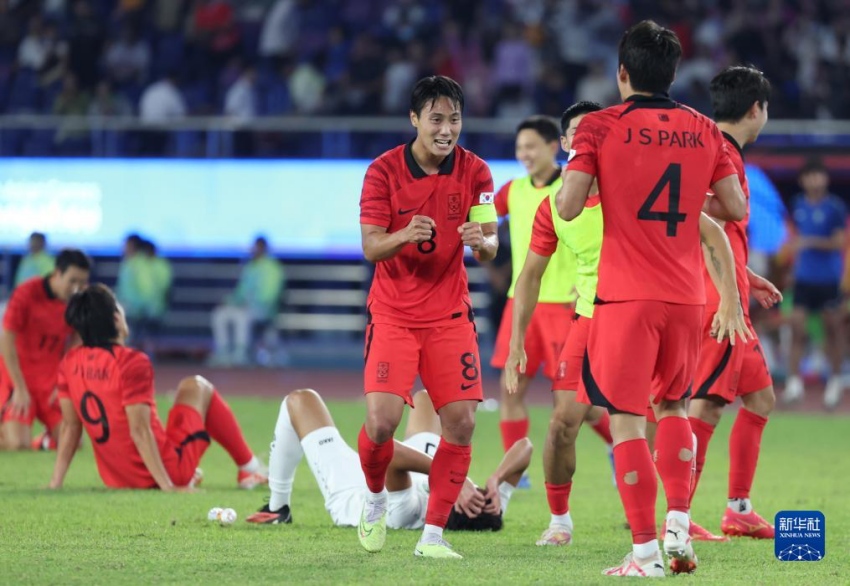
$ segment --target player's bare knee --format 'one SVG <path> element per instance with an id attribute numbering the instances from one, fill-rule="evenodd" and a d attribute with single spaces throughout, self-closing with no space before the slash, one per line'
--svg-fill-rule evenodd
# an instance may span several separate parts
<path id="1" fill-rule="evenodd" d="M 392 439 L 398 424 L 393 418 L 383 413 L 368 413 L 366 423 L 366 431 L 371 440 L 377 443 L 383 443 Z"/>
<path id="2" fill-rule="evenodd" d="M 312 389 L 307 388 L 296 390 L 287 395 L 286 401 L 290 412 L 302 410 L 311 403 L 322 402 L 322 400 L 318 393 Z"/>
<path id="3" fill-rule="evenodd" d="M 710 425 L 715 426 L 718 424 L 721 418 L 725 403 L 718 399 L 713 401 L 711 397 L 706 399 L 695 399 L 691 401 L 688 410 L 688 416 L 697 418 Z"/>
<path id="4" fill-rule="evenodd" d="M 471 441 L 475 426 L 475 422 L 474 411 L 470 410 L 468 412 L 454 413 L 449 417 L 441 417 L 443 436 L 452 443 L 463 445 L 468 445 Z"/>
<path id="5" fill-rule="evenodd" d="M 748 411 L 765 418 L 771 414 L 775 407 L 776 400 L 774 390 L 772 386 L 759 391 L 743 396 L 742 401 L 744 406 Z"/>
<path id="6" fill-rule="evenodd" d="M 582 417 L 577 413 L 570 409 L 556 409 L 553 412 L 550 421 L 550 429 L 561 442 L 573 443 L 578 434 L 582 421 Z"/>

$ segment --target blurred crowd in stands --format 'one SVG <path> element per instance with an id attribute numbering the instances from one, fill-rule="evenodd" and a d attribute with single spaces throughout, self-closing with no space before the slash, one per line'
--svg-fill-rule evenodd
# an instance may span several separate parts
<path id="1" fill-rule="evenodd" d="M 630 23 L 650 16 L 678 31 L 685 53 L 674 88 L 675 97 L 702 110 L 708 110 L 708 81 L 726 63 L 750 62 L 764 70 L 776 88 L 770 104 L 772 118 L 850 118 L 850 7 L 846 0 L 183 0 L 0 0 L 0 112 L 91 116 L 136 116 L 145 122 L 162 123 L 194 115 L 225 115 L 238 122 L 268 115 L 305 114 L 356 115 L 405 114 L 411 83 L 424 74 L 446 74 L 460 81 L 467 93 L 467 114 L 518 119 L 533 113 L 557 114 L 576 99 L 611 103 L 617 99 L 614 77 L 619 37 Z M 71 147 L 84 136 L 71 128 L 54 136 L 57 144 Z"/>

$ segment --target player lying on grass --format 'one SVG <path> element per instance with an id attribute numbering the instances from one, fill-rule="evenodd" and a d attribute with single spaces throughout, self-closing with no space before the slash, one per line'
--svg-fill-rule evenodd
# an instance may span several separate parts
<path id="1" fill-rule="evenodd" d="M 105 485 L 111 488 L 158 488 L 169 491 L 191 486 L 198 465 L 212 438 L 225 448 L 239 468 L 237 481 L 240 488 L 250 489 L 267 481 L 265 468 L 248 446 L 230 408 L 209 381 L 199 376 L 185 378 L 179 383 L 174 404 L 164 428 L 157 414 L 152 366 L 147 356 L 124 345 L 129 333 L 124 313 L 111 290 L 98 283 L 73 296 L 68 303 L 65 319 L 82 340 L 82 345 L 67 352 L 59 367 L 58 395 L 63 419 L 56 461 L 50 488 L 61 488 L 84 428 L 92 442 L 99 473 Z"/>
<path id="2" fill-rule="evenodd" d="M 363 503 L 367 496 L 367 484 L 360 466 L 358 454 L 345 443 L 320 395 L 311 389 L 301 389 L 289 394 L 282 403 L 271 448 L 269 471 L 270 502 L 248 518 L 247 522 L 275 524 L 292 522 L 290 501 L 296 470 L 304 455 L 321 491 L 326 508 L 336 526 L 357 526 L 360 520 Z M 397 529 L 420 529 L 424 525 L 429 493 L 428 474 L 431 469 L 432 458 L 440 442 L 440 420 L 428 394 L 425 390 L 414 393 L 413 404 L 403 442 L 395 441 L 395 450 L 387 472 L 388 508 L 387 526 Z M 501 529 L 503 516 L 513 491 L 531 459 L 532 445 L 527 437 L 515 443 L 482 488 L 478 489 L 468 477 L 449 517 L 447 528 L 472 530 Z"/>

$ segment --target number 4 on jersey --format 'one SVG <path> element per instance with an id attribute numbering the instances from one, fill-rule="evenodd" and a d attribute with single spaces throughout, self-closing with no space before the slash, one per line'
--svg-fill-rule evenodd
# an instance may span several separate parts
<path id="1" fill-rule="evenodd" d="M 639 209 L 637 216 L 638 220 L 666 222 L 666 236 L 671 237 L 676 237 L 679 223 L 683 223 L 688 215 L 679 212 L 681 176 L 681 165 L 677 163 L 670 163 L 652 191 Z M 652 211 L 653 207 L 666 187 L 669 187 L 668 206 L 667 211 Z"/>

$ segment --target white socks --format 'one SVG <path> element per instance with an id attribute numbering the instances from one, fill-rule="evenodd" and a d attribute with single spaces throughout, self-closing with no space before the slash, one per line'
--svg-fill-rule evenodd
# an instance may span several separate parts
<path id="1" fill-rule="evenodd" d="M 443 529 L 444 528 L 429 524 L 425 524 L 423 533 L 420 539 L 420 543 L 427 543 L 434 544 L 442 542 L 443 538 Z"/>
<path id="2" fill-rule="evenodd" d="M 649 542 L 641 544 L 633 544 L 633 554 L 635 558 L 644 559 L 652 557 L 659 553 L 659 546 L 658 541 L 655 539 Z"/>
<path id="3" fill-rule="evenodd" d="M 569 512 L 562 515 L 551 514 L 550 527 L 556 526 L 569 528 L 571 532 L 573 528 L 573 523 Z"/>
<path id="4" fill-rule="evenodd" d="M 753 508 L 749 498 L 737 498 L 733 499 L 728 499 L 728 508 L 736 512 L 744 514 L 748 514 L 752 512 Z"/>
<path id="5" fill-rule="evenodd" d="M 671 521 L 675 521 L 682 527 L 686 530 L 689 530 L 690 520 L 688 513 L 679 511 L 668 511 L 666 518 L 668 523 Z"/>
<path id="6" fill-rule="evenodd" d="M 501 512 L 503 515 L 505 514 L 511 497 L 515 489 L 515 487 L 508 482 L 502 482 L 499 486 L 499 491 L 501 507 Z"/>
<path id="7" fill-rule="evenodd" d="M 239 470 L 242 471 L 252 473 L 258 473 L 263 471 L 263 465 L 261 461 L 255 454 L 251 460 L 247 463 L 239 467 Z"/>
<path id="8" fill-rule="evenodd" d="M 271 444 L 268 481 L 271 494 L 268 508 L 272 511 L 277 511 L 285 505 L 289 505 L 296 470 L 303 456 L 303 451 L 300 441 L 292 425 L 285 399 L 282 403 L 275 428 L 274 439 Z"/>

